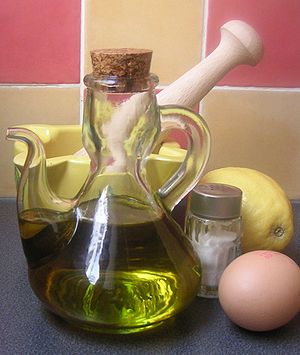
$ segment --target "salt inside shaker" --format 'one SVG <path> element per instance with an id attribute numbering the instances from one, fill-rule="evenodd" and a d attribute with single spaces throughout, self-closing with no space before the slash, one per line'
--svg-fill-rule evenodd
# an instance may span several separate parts
<path id="1" fill-rule="evenodd" d="M 200 259 L 202 268 L 202 275 L 201 284 L 198 296 L 209 298 L 218 298 L 218 286 L 221 275 L 228 264 L 241 254 L 241 245 L 240 241 L 242 233 L 241 202 L 242 198 L 242 191 L 235 187 L 229 185 L 219 184 L 198 184 L 191 193 L 188 200 L 187 213 L 185 223 L 185 231 L 192 244 L 195 251 Z"/>

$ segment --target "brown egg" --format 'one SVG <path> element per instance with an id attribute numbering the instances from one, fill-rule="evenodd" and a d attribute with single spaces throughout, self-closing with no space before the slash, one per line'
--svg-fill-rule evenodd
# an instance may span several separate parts
<path id="1" fill-rule="evenodd" d="M 225 269 L 220 280 L 219 287 L 219 300 L 226 315 L 235 323 L 239 326 L 249 330 L 258 331 L 265 331 L 274 329 L 284 325 L 294 318 L 300 310 L 300 268 L 292 259 L 282 253 L 266 250 L 260 250 L 247 253 L 237 258 Z"/>

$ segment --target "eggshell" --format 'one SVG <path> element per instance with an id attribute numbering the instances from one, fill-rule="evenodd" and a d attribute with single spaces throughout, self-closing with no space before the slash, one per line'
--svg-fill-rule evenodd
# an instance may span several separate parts
<path id="1" fill-rule="evenodd" d="M 235 323 L 239 326 L 249 330 L 258 331 L 266 331 L 275 329 L 288 323 L 300 310 L 300 268 L 293 260 L 284 254 L 277 252 L 265 250 L 259 250 L 246 253 L 236 259 L 226 268 L 221 277 L 219 285 L 219 301 L 226 315 Z"/>

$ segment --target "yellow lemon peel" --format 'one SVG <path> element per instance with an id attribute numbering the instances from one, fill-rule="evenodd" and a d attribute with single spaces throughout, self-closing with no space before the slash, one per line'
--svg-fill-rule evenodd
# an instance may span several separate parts
<path id="1" fill-rule="evenodd" d="M 243 227 L 242 248 L 243 252 L 246 252 L 259 249 L 265 249 L 279 251 L 283 250 L 291 240 L 294 231 L 293 226 L 293 214 L 291 204 L 285 192 L 275 180 L 263 173 L 253 169 L 238 167 L 225 167 L 208 172 L 201 180 L 201 183 L 222 183 L 232 185 L 241 189 L 243 193 L 242 206 L 241 212 L 243 221 Z"/>

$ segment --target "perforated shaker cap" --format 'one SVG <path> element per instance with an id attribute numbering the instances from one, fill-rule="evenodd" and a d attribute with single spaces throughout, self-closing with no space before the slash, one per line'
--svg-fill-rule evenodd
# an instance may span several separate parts
<path id="1" fill-rule="evenodd" d="M 227 219 L 236 218 L 240 216 L 241 210 L 242 192 L 239 188 L 229 185 L 212 183 L 210 184 L 199 184 L 195 187 L 191 193 L 190 198 L 190 209 L 193 214 L 198 216 L 203 217 L 210 219 Z"/>

